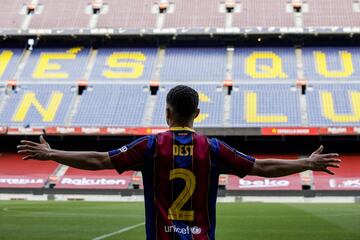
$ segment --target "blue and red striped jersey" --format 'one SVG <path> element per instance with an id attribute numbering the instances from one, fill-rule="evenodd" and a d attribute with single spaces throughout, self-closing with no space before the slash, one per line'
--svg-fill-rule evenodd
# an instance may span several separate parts
<path id="1" fill-rule="evenodd" d="M 255 159 L 238 151 L 219 140 L 215 138 L 210 139 L 203 135 L 198 134 L 189 128 L 171 128 L 169 131 L 155 135 L 151 135 L 140 138 L 121 148 L 108 152 L 114 167 L 120 173 L 129 170 L 142 171 L 144 185 L 146 220 L 146 230 L 147 240 L 170 240 L 174 239 L 185 240 L 215 240 L 216 204 L 219 175 L 223 173 L 236 175 L 242 177 L 248 174 L 254 165 Z"/>

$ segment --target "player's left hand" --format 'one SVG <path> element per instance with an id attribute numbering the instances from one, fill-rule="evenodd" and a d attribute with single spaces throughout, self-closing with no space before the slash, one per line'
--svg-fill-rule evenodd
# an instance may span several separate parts
<path id="1" fill-rule="evenodd" d="M 33 159 L 40 160 L 48 160 L 50 157 L 50 152 L 51 148 L 50 146 L 45 140 L 41 134 L 40 139 L 40 143 L 32 142 L 33 141 L 21 140 L 21 145 L 17 145 L 18 153 L 26 155 L 23 158 L 23 160 Z"/>
<path id="2" fill-rule="evenodd" d="M 318 149 L 311 154 L 309 158 L 310 170 L 316 171 L 320 171 L 325 172 L 329 174 L 334 175 L 334 172 L 328 169 L 328 167 L 339 168 L 341 160 L 337 158 L 340 155 L 337 153 L 332 153 L 322 154 L 323 148 L 322 144 Z"/>

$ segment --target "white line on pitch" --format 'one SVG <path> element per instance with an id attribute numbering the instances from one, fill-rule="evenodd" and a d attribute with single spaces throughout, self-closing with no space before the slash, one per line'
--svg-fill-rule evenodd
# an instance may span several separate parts
<path id="1" fill-rule="evenodd" d="M 98 237 L 91 239 L 94 240 L 101 240 L 112 236 L 126 232 L 133 229 L 141 226 L 145 224 L 143 221 L 142 223 L 141 223 L 127 227 L 121 229 L 117 231 L 112 232 Z"/>

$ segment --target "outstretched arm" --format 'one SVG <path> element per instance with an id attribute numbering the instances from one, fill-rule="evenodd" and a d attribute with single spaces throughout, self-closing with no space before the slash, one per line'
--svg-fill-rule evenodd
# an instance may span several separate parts
<path id="1" fill-rule="evenodd" d="M 320 148 L 314 152 L 307 158 L 295 160 L 273 159 L 256 159 L 254 166 L 249 175 L 254 175 L 266 177 L 281 177 L 308 170 L 319 171 L 325 172 L 332 175 L 335 174 L 327 168 L 330 167 L 339 168 L 339 163 L 342 161 L 336 157 L 340 155 L 336 153 L 321 154 L 324 146 L 320 146 Z"/>
<path id="2" fill-rule="evenodd" d="M 107 152 L 103 152 L 81 151 L 78 152 L 74 151 L 64 151 L 53 149 L 51 149 L 50 145 L 44 140 L 43 136 L 40 136 L 40 143 L 30 141 L 22 140 L 21 145 L 17 146 L 18 150 L 18 153 L 26 155 L 22 158 L 25 160 L 31 159 L 40 160 L 52 160 L 65 165 L 76 168 L 88 170 L 93 170 L 112 169 L 114 168 L 110 160 L 110 158 Z"/>

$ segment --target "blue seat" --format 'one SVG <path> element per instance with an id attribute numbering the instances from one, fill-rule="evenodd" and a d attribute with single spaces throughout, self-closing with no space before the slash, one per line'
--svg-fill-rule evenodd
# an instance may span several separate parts
<path id="1" fill-rule="evenodd" d="M 75 95 L 75 93 L 70 85 L 20 85 L 22 87 L 11 93 L 3 110 L 0 114 L 0 121 L 1 125 L 4 125 L 16 127 L 24 127 L 28 126 L 33 127 L 56 126 L 61 126 L 65 124 L 65 120 L 70 110 L 70 104 Z M 52 115 L 50 108 L 53 110 L 53 118 L 49 119 L 44 118 L 44 114 L 41 114 L 34 104 L 31 104 L 27 109 L 26 105 L 27 99 L 23 98 L 29 94 L 34 94 L 37 101 L 45 111 L 49 111 L 45 115 L 49 116 Z M 49 106 L 50 98 L 55 95 L 61 96 L 59 100 L 52 100 L 58 104 L 50 105 Z"/>
<path id="2" fill-rule="evenodd" d="M 179 83 L 184 83 L 197 84 L 200 82 L 217 82 L 219 83 L 225 79 L 226 73 L 226 48 L 182 48 L 167 48 L 165 52 L 165 60 L 162 67 L 160 78 L 162 82 Z"/>
<path id="3" fill-rule="evenodd" d="M 95 85 L 84 92 L 76 114 L 72 123 L 73 126 L 132 126 L 141 126 L 146 104 L 147 98 L 150 94 L 149 90 L 140 85 Z"/>
<path id="4" fill-rule="evenodd" d="M 197 127 L 223 127 L 224 105 L 224 92 L 215 85 L 188 85 L 199 92 L 200 98 L 199 104 L 200 112 L 200 117 L 195 121 L 194 126 Z M 165 113 L 166 105 L 166 97 L 168 90 L 169 90 L 176 85 L 165 85 L 163 90 L 159 91 L 157 97 L 157 102 L 151 125 L 154 126 L 167 126 L 166 121 Z"/>

